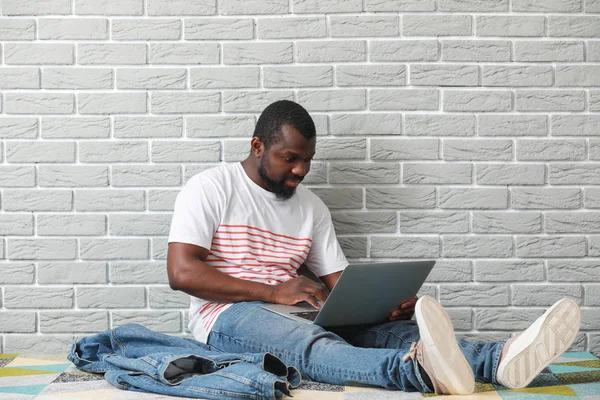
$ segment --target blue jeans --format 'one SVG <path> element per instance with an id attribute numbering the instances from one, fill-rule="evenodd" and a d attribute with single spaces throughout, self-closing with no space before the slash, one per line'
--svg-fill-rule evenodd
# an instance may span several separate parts
<path id="1" fill-rule="evenodd" d="M 332 332 L 315 325 L 298 322 L 281 316 L 261 308 L 261 302 L 241 302 L 233 305 L 219 316 L 208 337 L 208 345 L 221 351 L 237 353 L 254 352 L 268 352 L 279 358 L 287 365 L 295 366 L 305 378 L 331 384 L 365 386 L 378 386 L 394 390 L 432 392 L 423 379 L 415 360 L 402 361 L 403 356 L 409 351 L 411 343 L 419 340 L 418 328 L 415 321 L 396 321 L 373 326 L 343 327 Z M 504 342 L 474 342 L 458 339 L 458 343 L 474 372 L 475 379 L 480 382 L 496 383 L 496 371 Z"/>

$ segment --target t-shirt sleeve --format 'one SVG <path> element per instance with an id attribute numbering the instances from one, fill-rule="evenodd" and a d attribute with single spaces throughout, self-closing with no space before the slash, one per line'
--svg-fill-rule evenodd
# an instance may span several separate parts
<path id="1" fill-rule="evenodd" d="M 348 264 L 347 260 L 336 237 L 336 236 L 330 213 L 324 203 L 319 199 L 317 208 L 319 212 L 315 216 L 315 222 L 313 238 L 311 249 L 305 263 L 309 270 L 319 277 L 343 270 Z"/>
<path id="2" fill-rule="evenodd" d="M 224 206 L 222 193 L 212 180 L 207 177 L 197 176 L 191 179 L 184 187 L 176 198 L 168 242 L 177 242 L 191 244 L 210 249 L 213 237 L 220 223 Z"/>

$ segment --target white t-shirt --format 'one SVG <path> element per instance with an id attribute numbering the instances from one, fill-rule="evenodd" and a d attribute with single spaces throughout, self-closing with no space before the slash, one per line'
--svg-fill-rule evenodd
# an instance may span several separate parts
<path id="1" fill-rule="evenodd" d="M 288 200 L 277 199 L 275 195 L 259 186 L 249 178 L 240 163 L 222 165 L 194 175 L 184 187 L 177 197 L 168 241 L 192 244 L 206 248 L 211 251 L 205 263 L 233 277 L 269 284 L 278 284 L 297 277 L 297 270 L 303 263 L 317 276 L 327 275 L 344 269 L 348 263 L 337 240 L 328 208 L 317 196 L 301 185 L 297 187 L 294 195 Z M 220 313 L 232 304 L 215 302 L 191 296 L 189 315 L 189 329 L 197 340 L 205 343 L 211 329 Z"/>

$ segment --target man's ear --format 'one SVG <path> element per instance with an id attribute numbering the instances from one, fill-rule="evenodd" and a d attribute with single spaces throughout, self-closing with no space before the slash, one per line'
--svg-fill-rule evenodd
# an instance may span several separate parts
<path id="1" fill-rule="evenodd" d="M 251 143 L 251 149 L 252 155 L 253 153 L 255 157 L 260 158 L 264 151 L 264 145 L 262 141 L 257 137 L 256 136 L 252 138 Z"/>

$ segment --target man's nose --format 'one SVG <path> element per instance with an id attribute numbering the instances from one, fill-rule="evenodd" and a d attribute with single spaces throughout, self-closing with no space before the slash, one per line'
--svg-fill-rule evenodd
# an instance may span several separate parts
<path id="1" fill-rule="evenodd" d="M 304 176 L 309 172 L 310 168 L 310 161 L 306 162 L 302 161 L 297 162 L 292 170 L 292 173 L 298 176 Z"/>

